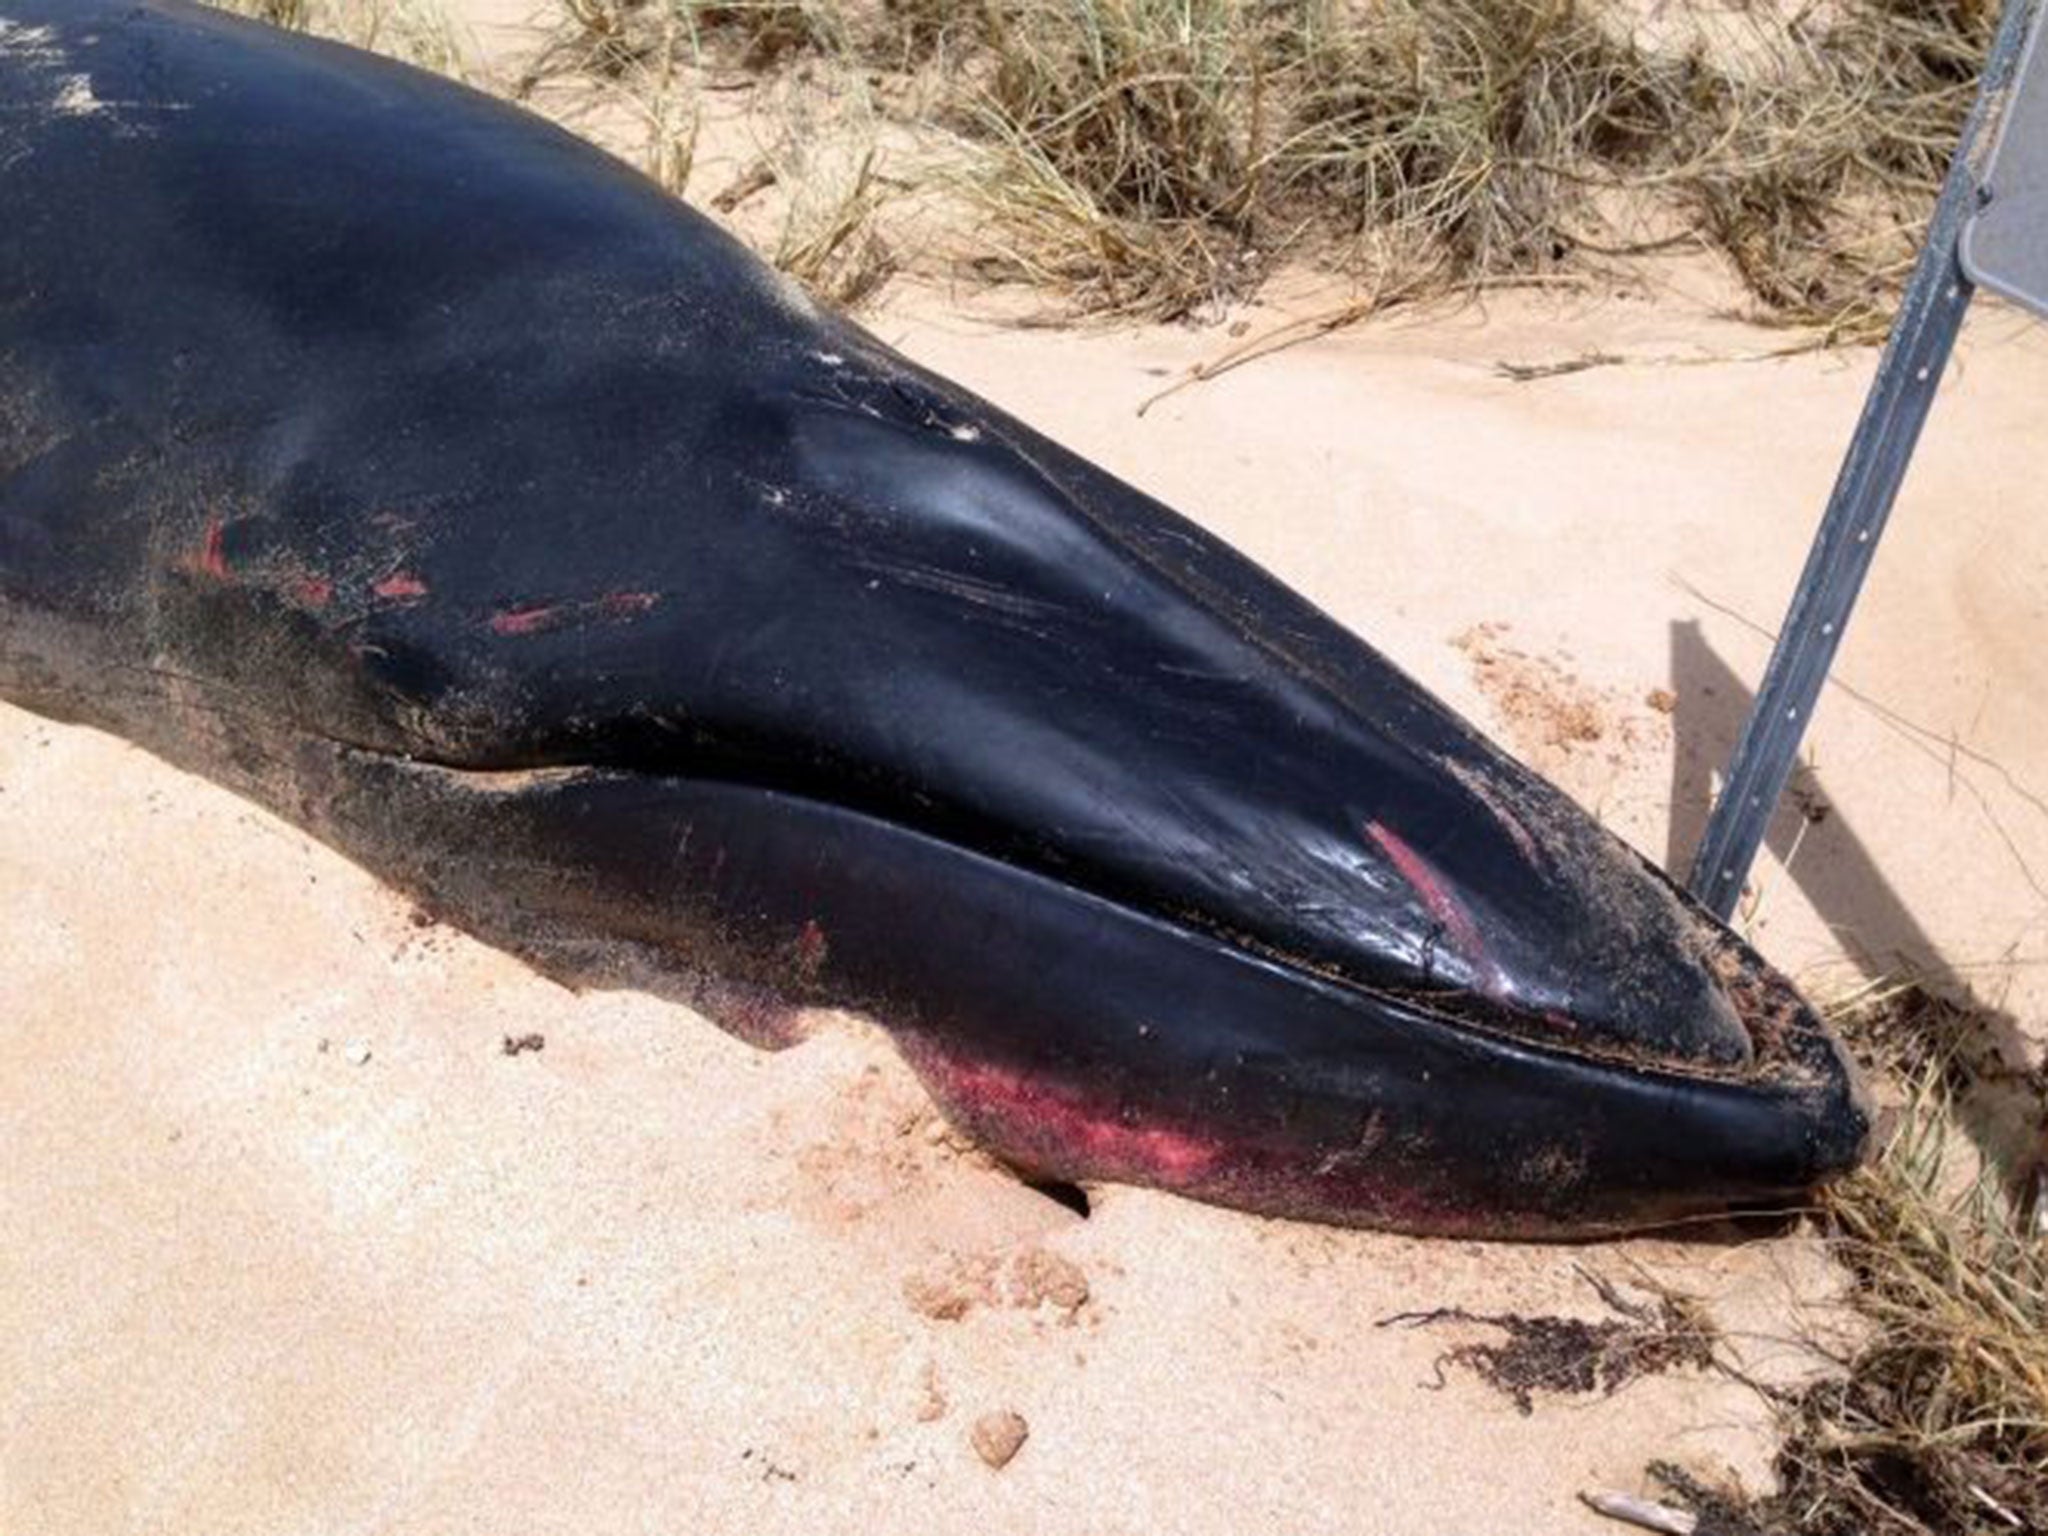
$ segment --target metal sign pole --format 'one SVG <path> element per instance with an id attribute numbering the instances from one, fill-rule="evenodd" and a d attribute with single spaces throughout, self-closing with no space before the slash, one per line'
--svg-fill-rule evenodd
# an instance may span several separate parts
<path id="1" fill-rule="evenodd" d="M 1979 90 L 1849 448 L 1693 866 L 1689 883 L 1694 895 L 1725 921 L 1730 916 L 1794 765 L 1798 748 L 1885 526 L 1975 288 L 1959 254 L 1963 229 L 1980 205 L 1981 144 L 1988 124 L 2001 112 L 2022 50 L 2033 0 L 2008 0 L 1981 77 Z"/>

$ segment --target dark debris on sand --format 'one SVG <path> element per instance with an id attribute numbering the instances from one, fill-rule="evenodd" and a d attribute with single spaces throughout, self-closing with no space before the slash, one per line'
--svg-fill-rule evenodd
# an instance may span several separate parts
<path id="1" fill-rule="evenodd" d="M 1647 1301 L 1630 1300 L 1605 1278 L 1580 1271 L 1615 1316 L 1597 1321 L 1545 1315 L 1478 1314 L 1455 1308 L 1400 1314 L 1381 1320 L 1380 1326 L 1422 1327 L 1454 1322 L 1488 1326 L 1506 1335 L 1504 1341 L 1463 1344 L 1448 1351 L 1436 1360 L 1439 1386 L 1446 1366 L 1467 1369 L 1514 1401 L 1521 1414 L 1531 1414 L 1537 1393 L 1560 1395 L 1611 1394 L 1637 1378 L 1688 1366 L 1704 1369 L 1712 1364 L 1715 1331 L 1697 1302 L 1673 1292 L 1657 1290 Z"/>

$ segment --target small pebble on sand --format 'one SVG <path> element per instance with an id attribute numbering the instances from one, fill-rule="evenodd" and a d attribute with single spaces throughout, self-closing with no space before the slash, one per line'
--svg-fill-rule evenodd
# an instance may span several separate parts
<path id="1" fill-rule="evenodd" d="M 982 1415 L 974 1423 L 970 1431 L 970 1440 L 979 1457 L 992 1468 L 1000 1470 L 1013 1459 L 1029 1437 L 1029 1425 L 1021 1415 L 1009 1410 L 999 1410 Z"/>
<path id="2" fill-rule="evenodd" d="M 359 1067 L 364 1065 L 371 1059 L 372 1053 L 369 1045 L 366 1040 L 357 1039 L 348 1043 L 345 1050 L 345 1057 L 350 1065 Z"/>

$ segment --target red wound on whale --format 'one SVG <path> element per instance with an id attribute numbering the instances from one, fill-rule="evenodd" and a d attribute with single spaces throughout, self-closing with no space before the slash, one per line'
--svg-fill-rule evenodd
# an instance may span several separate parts
<path id="1" fill-rule="evenodd" d="M 218 579 L 228 579 L 231 573 L 226 560 L 224 546 L 224 525 L 221 519 L 215 518 L 210 521 L 206 527 L 200 552 L 196 560 L 196 567 L 204 573 Z"/>
<path id="2" fill-rule="evenodd" d="M 1192 1186 L 1217 1170 L 1226 1156 L 1221 1143 L 1158 1123 L 1127 1124 L 1106 1105 L 1095 1103 L 1085 1093 L 1039 1074 L 918 1051 L 913 1062 L 950 1115 L 984 1135 L 1009 1159 L 1053 1173 L 1143 1179 L 1167 1188 Z"/>
<path id="3" fill-rule="evenodd" d="M 1420 853 L 1392 830 L 1375 821 L 1367 821 L 1364 830 L 1386 854 L 1404 880 L 1414 889 L 1428 912 L 1449 939 L 1453 948 L 1472 965 L 1476 984 L 1488 995 L 1498 996 L 1505 988 L 1498 968 L 1488 955 L 1476 924 L 1434 868 Z"/>
<path id="4" fill-rule="evenodd" d="M 640 591 L 614 591 L 592 600 L 571 603 L 529 604 L 501 610 L 488 621 L 493 633 L 505 636 L 522 636 L 593 620 L 614 623 L 632 619 L 652 609 L 661 600 L 658 593 Z"/>
<path id="5" fill-rule="evenodd" d="M 403 571 L 396 571 L 375 583 L 371 589 L 374 596 L 389 601 L 408 601 L 424 597 L 428 591 L 427 585 L 413 574 Z"/>
<path id="6" fill-rule="evenodd" d="M 797 938 L 795 946 L 797 966 L 806 978 L 814 978 L 823 965 L 828 955 L 829 945 L 824 931 L 817 921 L 811 920 L 805 923 Z"/>
<path id="7" fill-rule="evenodd" d="M 558 620 L 560 609 L 554 605 L 530 605 L 503 610 L 493 615 L 488 624 L 494 633 L 504 636 L 522 636 L 541 632 L 553 626 Z"/>

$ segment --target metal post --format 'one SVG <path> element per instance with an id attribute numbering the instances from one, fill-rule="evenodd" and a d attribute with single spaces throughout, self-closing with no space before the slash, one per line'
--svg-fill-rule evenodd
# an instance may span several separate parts
<path id="1" fill-rule="evenodd" d="M 1723 920 L 1730 916 L 1796 760 L 1797 751 L 1887 521 L 1974 290 L 1959 260 L 1959 236 L 1979 197 L 1977 150 L 2021 53 L 2033 0 L 2008 0 L 1968 120 L 1834 489 L 1694 862 L 1689 884 L 1694 894 Z"/>

